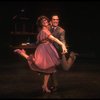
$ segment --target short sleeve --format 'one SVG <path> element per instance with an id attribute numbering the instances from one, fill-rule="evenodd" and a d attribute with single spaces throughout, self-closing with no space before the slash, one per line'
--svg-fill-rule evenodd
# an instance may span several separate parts
<path id="1" fill-rule="evenodd" d="M 38 36 L 37 40 L 41 41 L 46 39 L 52 34 L 47 30 L 43 30 L 38 34 L 37 38 Z"/>
<path id="2" fill-rule="evenodd" d="M 45 36 L 46 34 L 48 38 L 51 34 L 49 30 L 44 30 Z"/>

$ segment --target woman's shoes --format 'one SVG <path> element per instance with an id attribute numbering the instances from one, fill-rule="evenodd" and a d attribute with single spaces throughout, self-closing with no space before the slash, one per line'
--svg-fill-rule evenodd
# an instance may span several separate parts
<path id="1" fill-rule="evenodd" d="M 16 49 L 13 51 L 20 54 L 21 52 L 21 50 L 20 49 Z"/>
<path id="2" fill-rule="evenodd" d="M 51 86 L 50 88 L 52 92 L 56 92 L 57 91 L 57 87 L 55 86 Z"/>
<path id="3" fill-rule="evenodd" d="M 43 92 L 47 93 L 51 93 L 51 89 L 50 91 L 47 87 L 43 86 L 42 85 Z"/>
<path id="4" fill-rule="evenodd" d="M 20 54 L 25 53 L 27 52 L 23 49 L 22 50 L 20 49 L 16 49 L 13 51 Z"/>

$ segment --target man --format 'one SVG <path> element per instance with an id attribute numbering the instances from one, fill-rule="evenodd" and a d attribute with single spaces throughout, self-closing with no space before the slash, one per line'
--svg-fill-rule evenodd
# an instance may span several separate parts
<path id="1" fill-rule="evenodd" d="M 58 15 L 52 15 L 50 23 L 50 30 L 53 36 L 54 36 L 64 43 L 68 49 L 68 44 L 66 43 L 65 36 L 65 30 L 59 26 L 59 19 Z M 61 63 L 64 70 L 68 71 L 70 69 L 76 58 L 77 53 L 74 53 L 72 50 L 69 55 L 69 52 L 66 56 L 66 54 L 61 54 L 61 48 L 57 43 L 53 42 L 53 43 L 57 50 L 61 58 Z"/>
<path id="2" fill-rule="evenodd" d="M 59 19 L 58 15 L 52 15 L 51 18 L 50 23 L 50 27 L 49 27 L 52 34 L 54 36 L 64 43 L 68 49 L 68 44 L 66 43 L 65 36 L 65 30 L 59 26 Z M 75 53 L 71 51 L 70 53 L 66 54 L 61 54 L 61 49 L 59 45 L 54 42 L 53 43 L 57 50 L 61 58 L 61 62 L 62 68 L 66 71 L 68 71 L 70 69 L 74 62 L 76 58 L 77 53 Z M 56 82 L 54 74 L 53 74 L 51 78 L 54 83 L 52 83 L 56 86 L 55 87 L 57 86 L 57 82 Z"/>

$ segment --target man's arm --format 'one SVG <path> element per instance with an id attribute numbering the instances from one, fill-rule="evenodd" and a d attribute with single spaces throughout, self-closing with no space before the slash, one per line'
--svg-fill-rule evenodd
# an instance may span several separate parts
<path id="1" fill-rule="evenodd" d="M 68 43 L 66 43 L 65 36 L 65 30 L 61 28 L 60 31 L 60 41 L 62 41 L 66 46 L 68 49 Z"/>

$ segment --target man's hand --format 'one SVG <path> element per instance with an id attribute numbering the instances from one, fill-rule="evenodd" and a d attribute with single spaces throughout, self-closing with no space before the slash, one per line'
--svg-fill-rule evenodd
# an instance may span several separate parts
<path id="1" fill-rule="evenodd" d="M 65 45 L 62 45 L 62 54 L 68 53 L 68 51 Z"/>

